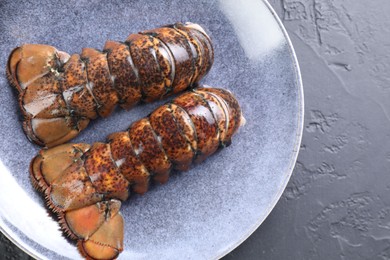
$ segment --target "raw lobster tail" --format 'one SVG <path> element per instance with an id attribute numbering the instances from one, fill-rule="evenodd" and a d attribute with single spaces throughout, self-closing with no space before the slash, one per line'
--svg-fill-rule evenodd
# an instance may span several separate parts
<path id="1" fill-rule="evenodd" d="M 111 114 L 117 104 L 126 109 L 130 108 L 141 101 L 150 102 L 164 97 L 173 93 L 178 93 L 196 84 L 209 70 L 213 62 L 213 50 L 211 42 L 204 30 L 199 25 L 189 23 L 183 24 L 178 23 L 159 28 L 130 35 L 124 42 L 107 41 L 102 52 L 96 49 L 84 48 L 81 55 L 76 54 L 70 55 L 47 45 L 27 44 L 13 50 L 9 58 L 7 66 L 7 75 L 10 82 L 19 92 L 20 107 L 24 116 L 23 128 L 28 138 L 39 145 L 50 147 L 67 142 L 75 136 L 88 125 L 89 121 L 99 116 L 106 117 Z"/>
<path id="2" fill-rule="evenodd" d="M 119 212 L 120 202 L 126 200 L 132 192 L 143 194 L 148 190 L 150 182 L 166 183 L 172 170 L 187 170 L 193 162 L 199 163 L 215 152 L 219 148 L 230 144 L 231 137 L 244 122 L 238 102 L 231 93 L 225 90 L 212 88 L 199 88 L 183 94 L 172 101 L 158 108 L 147 117 L 133 123 L 127 131 L 110 134 L 107 143 L 96 143 L 91 146 L 84 144 L 66 144 L 50 149 L 44 149 L 32 160 L 30 171 L 34 186 L 45 194 L 48 206 L 59 215 L 62 228 L 73 238 L 78 240 L 78 246 L 82 254 L 88 258 L 97 259 L 114 259 L 123 248 L 123 220 Z"/>

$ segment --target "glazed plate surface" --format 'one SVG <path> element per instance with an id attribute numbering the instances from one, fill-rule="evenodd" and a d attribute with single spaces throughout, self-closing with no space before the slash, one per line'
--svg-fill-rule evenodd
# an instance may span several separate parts
<path id="1" fill-rule="evenodd" d="M 168 184 L 155 186 L 143 196 L 134 195 L 123 205 L 121 211 L 125 220 L 125 249 L 118 259 L 216 259 L 228 253 L 241 243 L 260 225 L 270 212 L 281 195 L 288 181 L 295 163 L 301 139 L 303 122 L 303 93 L 298 65 L 290 41 L 277 17 L 266 2 L 261 0 L 231 0 L 209 1 L 180 0 L 174 1 L 75 1 L 19 1 L 3 0 L 0 5 L 0 45 L 2 52 L 0 78 L 0 125 L 0 230 L 28 254 L 40 259 L 80 259 L 76 246 L 63 237 L 56 221 L 47 213 L 42 196 L 32 188 L 28 174 L 29 163 L 40 148 L 28 142 L 22 131 L 17 96 L 6 81 L 5 70 L 8 54 L 14 47 L 27 43 L 49 44 L 69 53 L 80 53 L 83 47 L 103 48 L 105 40 L 123 40 L 131 33 L 179 21 L 183 22 L 190 21 L 202 25 L 212 38 L 215 50 L 215 62 L 209 74 L 200 82 L 211 86 L 227 88 L 235 94 L 240 103 L 247 122 L 235 137 L 231 146 L 222 150 L 188 172 L 173 174 Z M 111 117 L 94 121 L 74 142 L 89 142 L 103 141 L 109 133 L 126 129 L 134 121 L 145 116 L 164 101 L 136 107 L 128 112 L 118 109 Z"/>

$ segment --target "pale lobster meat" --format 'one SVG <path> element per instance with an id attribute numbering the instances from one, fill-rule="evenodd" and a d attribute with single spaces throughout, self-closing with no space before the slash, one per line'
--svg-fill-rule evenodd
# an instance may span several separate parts
<path id="1" fill-rule="evenodd" d="M 233 95 L 227 90 L 201 87 L 187 92 L 158 108 L 147 117 L 133 123 L 127 131 L 114 133 L 109 136 L 107 143 L 95 143 L 91 146 L 87 144 L 65 144 L 49 149 L 43 149 L 32 161 L 30 167 L 31 178 L 34 186 L 45 194 L 47 204 L 59 217 L 61 226 L 71 238 L 76 239 L 81 254 L 89 259 L 115 259 L 123 249 L 123 220 L 119 211 L 122 201 L 126 200 L 132 192 L 143 194 L 148 190 L 150 182 L 165 183 L 173 170 L 187 171 L 191 164 L 201 162 L 220 148 L 229 145 L 233 135 L 244 121 L 239 104 Z"/>
<path id="2" fill-rule="evenodd" d="M 102 51 L 90 48 L 83 48 L 81 55 L 77 54 L 70 55 L 48 45 L 28 44 L 15 48 L 10 55 L 7 66 L 7 76 L 11 84 L 18 90 L 20 107 L 24 118 L 23 127 L 28 139 L 40 145 L 50 147 L 64 143 L 77 136 L 89 123 L 93 118 L 109 116 L 118 104 L 125 109 L 129 109 L 141 101 L 148 102 L 164 98 L 168 95 L 178 93 L 195 85 L 209 70 L 213 62 L 213 48 L 209 37 L 199 25 L 190 23 L 178 23 L 130 35 L 124 42 L 107 41 Z"/>

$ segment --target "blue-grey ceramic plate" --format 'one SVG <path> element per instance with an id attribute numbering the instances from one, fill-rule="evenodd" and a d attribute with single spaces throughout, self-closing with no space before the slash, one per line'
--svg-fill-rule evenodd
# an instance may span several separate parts
<path id="1" fill-rule="evenodd" d="M 37 258 L 48 259 L 80 259 L 76 247 L 63 237 L 58 225 L 48 214 L 41 196 L 32 188 L 28 175 L 29 162 L 39 149 L 25 139 L 19 119 L 20 115 L 15 93 L 9 87 L 4 71 L 8 53 L 16 46 L 26 43 L 41 43 L 53 45 L 69 53 L 80 52 L 83 47 L 102 48 L 106 39 L 123 40 L 130 33 L 178 21 L 189 21 L 201 24 L 212 38 L 215 48 L 215 62 L 209 74 L 202 82 L 211 86 L 225 87 L 235 93 L 242 107 L 247 122 L 233 140 L 233 144 L 188 172 L 173 175 L 166 185 L 155 187 L 143 196 L 134 196 L 122 206 L 122 212 L 126 221 L 125 232 L 125 249 L 119 259 L 215 259 L 223 256 L 240 244 L 260 225 L 270 212 L 281 195 L 288 181 L 296 160 L 301 138 L 303 122 L 303 93 L 298 65 L 289 39 L 275 13 L 265 0 L 230 0 L 208 1 L 183 0 L 167 1 L 106 1 L 102 0 L 32 1 L 2 0 L 0 6 L 0 44 L 1 48 L 0 107 L 1 140 L 0 145 L 0 228 L 3 233 L 27 253 Z M 131 122 L 146 115 L 159 104 L 140 105 L 129 112 L 118 110 L 111 118 L 97 120 L 74 141 L 79 142 L 103 141 L 109 133 L 126 129 Z"/>

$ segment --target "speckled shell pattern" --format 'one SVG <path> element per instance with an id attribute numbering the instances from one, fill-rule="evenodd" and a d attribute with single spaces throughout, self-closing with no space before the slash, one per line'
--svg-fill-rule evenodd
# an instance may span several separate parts
<path id="1" fill-rule="evenodd" d="M 152 181 L 158 183 L 165 183 L 168 179 L 172 170 L 184 171 L 190 168 L 191 164 L 201 162 L 220 148 L 230 145 L 232 137 L 242 123 L 241 109 L 235 97 L 227 90 L 215 88 L 202 87 L 187 92 L 158 108 L 146 117 L 131 124 L 127 131 L 114 133 L 109 136 L 107 143 L 95 143 L 90 146 L 86 144 L 73 144 L 73 150 L 77 150 L 77 156 L 73 155 L 67 159 L 62 158 L 59 167 L 49 162 L 48 153 L 56 154 L 56 150 L 62 150 L 61 146 L 49 149 L 43 149 L 36 158 L 45 158 L 49 166 L 57 172 L 62 171 L 61 176 L 49 181 L 49 176 L 39 177 L 37 172 L 49 172 L 49 168 L 41 168 L 37 170 L 32 167 L 31 173 L 32 179 L 36 186 L 47 194 L 49 206 L 56 211 L 67 211 L 87 206 L 108 199 L 126 200 L 132 191 L 141 195 L 147 191 Z M 75 189 L 73 184 L 75 180 L 83 185 Z M 66 169 L 58 170 L 69 161 L 71 165 Z"/>
<path id="2" fill-rule="evenodd" d="M 230 144 L 232 135 L 236 132 L 241 122 L 241 112 L 239 104 L 232 94 L 226 90 L 213 88 L 200 88 L 185 93 L 172 101 L 156 109 L 147 117 L 133 123 L 126 132 L 118 132 L 109 136 L 107 144 L 95 144 L 87 154 L 87 161 L 94 152 L 102 147 L 112 153 L 105 158 L 111 163 L 110 169 L 114 169 L 121 177 L 112 182 L 114 186 L 126 188 L 128 184 L 134 192 L 142 194 L 147 191 L 151 180 L 160 183 L 165 183 L 168 179 L 172 170 L 184 171 L 189 169 L 192 163 L 199 163 L 215 152 L 219 148 Z M 94 160 L 94 171 L 100 167 L 98 161 Z M 109 172 L 100 170 L 102 175 Z M 105 153 L 97 152 L 102 155 Z"/>
<path id="3" fill-rule="evenodd" d="M 83 143 L 73 144 L 69 143 L 50 148 L 43 148 L 30 163 L 30 174 L 33 185 L 45 195 L 47 206 L 58 215 L 60 226 L 71 239 L 76 239 L 80 253 L 88 259 L 115 259 L 123 249 L 123 219 L 119 212 L 121 201 L 127 200 L 131 193 L 145 194 L 152 183 L 166 183 L 173 171 L 186 171 L 194 164 L 201 162 L 221 148 L 230 145 L 232 137 L 241 125 L 245 122 L 238 102 L 229 90 L 207 87 L 199 87 L 186 92 L 156 109 L 146 117 L 132 123 L 126 131 L 114 133 L 108 136 L 106 143 L 98 142 L 91 145 Z"/>
<path id="4" fill-rule="evenodd" d="M 129 109 L 140 102 L 151 102 L 178 93 L 195 86 L 211 68 L 214 56 L 211 40 L 200 26 L 189 23 L 176 23 L 155 29 L 132 34 L 123 42 L 113 41 L 107 41 L 102 51 L 90 48 L 84 48 L 80 54 L 71 55 L 58 51 L 53 47 L 47 45 L 45 50 L 49 58 L 41 74 L 33 79 L 23 80 L 24 67 L 12 63 L 11 57 L 21 51 L 26 58 L 29 54 L 27 48 L 22 51 L 23 46 L 14 50 L 10 57 L 7 73 L 10 81 L 19 91 L 20 105 L 24 118 L 24 130 L 29 139 L 37 144 L 51 147 L 66 142 L 73 138 L 88 125 L 89 121 L 98 117 L 108 117 L 118 105 L 125 109 Z"/>

